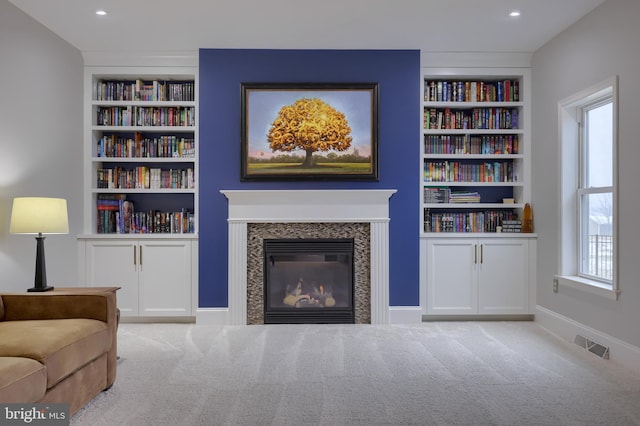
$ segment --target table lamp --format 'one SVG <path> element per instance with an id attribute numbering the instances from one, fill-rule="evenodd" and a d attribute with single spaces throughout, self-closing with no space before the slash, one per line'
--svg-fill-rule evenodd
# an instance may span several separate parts
<path id="1" fill-rule="evenodd" d="M 10 225 L 10 234 L 36 234 L 37 248 L 36 256 L 35 283 L 33 288 L 28 289 L 29 292 L 41 292 L 53 290 L 53 286 L 47 286 L 45 261 L 44 238 L 43 234 L 65 234 L 69 233 L 67 209 L 67 203 L 65 199 L 55 198 L 29 197 L 18 197 L 13 199 L 13 204 Z"/>

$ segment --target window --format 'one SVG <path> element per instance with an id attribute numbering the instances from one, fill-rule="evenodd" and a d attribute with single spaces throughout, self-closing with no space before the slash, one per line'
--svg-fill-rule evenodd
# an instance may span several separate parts
<path id="1" fill-rule="evenodd" d="M 560 205 L 561 228 L 560 237 L 560 269 L 558 277 L 562 283 L 617 297 L 618 291 L 615 279 L 616 191 L 616 94 L 617 78 L 612 78 L 559 102 L 560 168 L 561 184 Z"/>
<path id="2" fill-rule="evenodd" d="M 613 103 L 612 96 L 606 95 L 603 99 L 582 108 L 582 118 L 580 127 L 581 173 L 578 191 L 579 206 L 578 210 L 580 229 L 579 240 L 580 254 L 579 275 L 611 284 L 613 276 L 613 138 Z"/>

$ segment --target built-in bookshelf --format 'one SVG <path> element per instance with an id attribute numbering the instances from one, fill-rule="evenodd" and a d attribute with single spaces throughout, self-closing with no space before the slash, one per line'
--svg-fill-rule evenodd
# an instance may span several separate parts
<path id="1" fill-rule="evenodd" d="M 529 106 L 528 74 L 498 69 L 426 69 L 422 79 L 421 168 L 422 234 L 513 232 L 521 216 L 524 205 L 530 201 L 529 164 L 529 132 L 528 128 Z"/>
<path id="2" fill-rule="evenodd" d="M 530 88 L 529 68 L 424 68 L 422 75 L 420 185 L 421 208 L 420 269 L 422 313 L 428 316 L 505 315 L 529 317 L 535 307 L 535 265 L 536 247 L 535 234 L 521 232 L 523 212 L 530 201 Z"/>
<path id="3" fill-rule="evenodd" d="M 180 235 L 197 233 L 197 151 L 198 147 L 197 116 L 197 75 L 192 68 L 156 68 L 151 73 L 149 68 L 89 68 L 85 75 L 86 109 L 85 166 L 85 233 L 89 235 L 98 234 L 111 234 Z"/>

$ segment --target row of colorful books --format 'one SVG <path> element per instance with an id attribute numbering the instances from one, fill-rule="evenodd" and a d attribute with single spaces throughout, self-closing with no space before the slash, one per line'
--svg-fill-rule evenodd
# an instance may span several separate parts
<path id="1" fill-rule="evenodd" d="M 425 81 L 424 90 L 424 102 L 516 102 L 520 100 L 519 85 L 519 80 L 506 79 L 497 81 L 466 81 L 444 80 L 429 80 Z"/>
<path id="2" fill-rule="evenodd" d="M 424 129 L 504 129 L 506 130 L 519 128 L 519 113 L 517 108 L 478 108 L 455 110 L 448 108 L 443 109 L 431 108 L 424 108 L 423 117 Z"/>
<path id="3" fill-rule="evenodd" d="M 155 233 L 182 234 L 195 232 L 195 216 L 192 210 L 186 209 L 171 212 L 154 210 L 141 212 L 135 211 L 134 203 L 125 199 L 123 195 L 110 194 L 97 196 L 97 216 L 96 221 L 97 233 L 102 234 L 112 233 L 119 234 L 144 234 Z"/>
<path id="4" fill-rule="evenodd" d="M 424 161 L 424 174 L 423 178 L 424 182 L 517 182 L 516 169 L 512 161 L 507 161 L 485 162 L 479 163 L 469 163 L 457 161 Z"/>
<path id="5" fill-rule="evenodd" d="M 517 154 L 519 151 L 519 146 L 518 135 L 485 135 L 481 136 L 463 135 L 424 135 L 424 150 L 425 154 Z"/>
<path id="6" fill-rule="evenodd" d="M 491 210 L 466 212 L 444 213 L 445 212 L 432 213 L 427 207 L 424 211 L 424 232 L 454 232 L 458 233 L 471 232 L 496 232 L 505 220 L 516 220 L 516 213 L 505 210 Z"/>
<path id="7" fill-rule="evenodd" d="M 111 106 L 109 107 L 97 107 L 96 112 L 96 126 L 103 126 L 195 126 L 195 107 L 147 107 L 131 106 L 117 107 Z"/>
<path id="8" fill-rule="evenodd" d="M 146 138 L 137 132 L 134 138 L 127 138 L 116 135 L 104 135 L 97 141 L 96 157 L 130 158 L 193 158 L 195 155 L 195 142 L 193 138 L 186 138 L 173 135 L 168 135 L 151 138 Z"/>
<path id="9" fill-rule="evenodd" d="M 103 101 L 194 101 L 195 97 L 195 83 L 192 81 L 167 81 L 159 80 L 145 81 L 138 79 L 139 80 L 128 81 L 114 80 L 116 81 L 105 80 L 96 82 L 94 90 L 96 94 L 96 100 Z"/>
<path id="10" fill-rule="evenodd" d="M 126 169 L 119 167 L 100 169 L 97 170 L 97 188 L 102 189 L 191 189 L 195 188 L 195 177 L 193 168 L 177 169 L 165 169 L 143 166 L 139 166 L 132 169 Z"/>

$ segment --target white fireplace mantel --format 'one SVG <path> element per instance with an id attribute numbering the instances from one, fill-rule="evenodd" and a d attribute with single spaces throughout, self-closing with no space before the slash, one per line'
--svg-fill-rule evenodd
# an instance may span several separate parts
<path id="1" fill-rule="evenodd" d="M 229 304 L 225 323 L 229 325 L 242 325 L 247 323 L 247 223 L 300 223 L 317 222 L 370 223 L 371 269 L 370 273 L 371 289 L 371 324 L 389 324 L 389 198 L 397 191 L 393 189 L 371 190 L 349 190 L 224 190 L 220 191 L 228 200 L 228 224 L 229 228 L 228 245 L 229 258 L 228 283 Z"/>
<path id="2" fill-rule="evenodd" d="M 389 221 L 388 200 L 397 190 L 224 190 L 220 192 L 225 195 L 229 201 L 229 221 L 260 223 L 269 222 L 356 222 Z"/>

